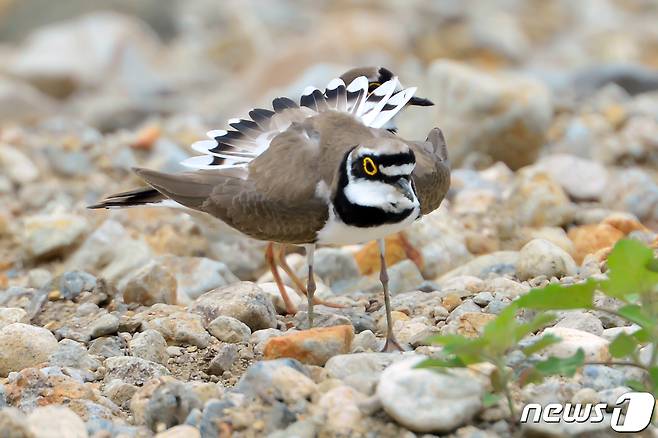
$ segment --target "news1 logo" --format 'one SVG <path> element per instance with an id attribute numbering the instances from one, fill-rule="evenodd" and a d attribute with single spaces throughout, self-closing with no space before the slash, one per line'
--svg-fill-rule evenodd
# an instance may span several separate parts
<path id="1" fill-rule="evenodd" d="M 538 423 L 541 419 L 546 423 L 557 423 L 561 422 L 570 423 L 601 423 L 605 418 L 604 413 L 608 407 L 606 403 L 592 404 L 569 404 L 551 403 L 543 407 L 539 404 L 532 403 L 525 405 L 520 418 L 520 423 Z M 614 431 L 631 433 L 643 431 L 651 422 L 655 406 L 655 399 L 652 394 L 645 392 L 630 392 L 620 396 L 612 409 L 611 427 Z M 625 415 L 622 417 L 623 404 L 628 403 Z"/>

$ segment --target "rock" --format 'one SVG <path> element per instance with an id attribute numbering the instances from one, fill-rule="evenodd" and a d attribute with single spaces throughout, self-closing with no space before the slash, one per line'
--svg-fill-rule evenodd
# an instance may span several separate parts
<path id="1" fill-rule="evenodd" d="M 286 357 L 296 359 L 304 363 L 323 366 L 329 358 L 338 354 L 344 354 L 349 352 L 354 334 L 353 327 L 345 325 L 323 328 L 319 328 L 301 331 L 279 337 L 270 338 L 265 346 L 264 353 L 264 359 L 273 359 Z"/>
<path id="2" fill-rule="evenodd" d="M 64 325 L 56 329 L 55 332 L 59 337 L 70 339 L 81 342 L 87 342 L 94 338 L 100 337 L 108 335 L 116 334 L 119 328 L 120 321 L 116 315 L 110 314 L 103 309 L 97 312 L 87 314 L 83 316 L 75 315 L 63 322 Z"/>
<path id="3" fill-rule="evenodd" d="M 534 167 L 527 167 L 518 172 L 507 197 L 503 203 L 503 208 L 515 216 L 518 224 L 531 227 L 554 226 L 561 226 L 570 222 L 574 212 L 573 206 L 561 186 L 556 183 L 548 174 Z"/>
<path id="4" fill-rule="evenodd" d="M 598 162 L 567 154 L 555 154 L 542 157 L 535 166 L 547 173 L 573 198 L 583 200 L 600 200 L 607 188 L 608 182 L 608 173 L 605 167 Z"/>
<path id="5" fill-rule="evenodd" d="M 119 318 L 112 314 L 107 313 L 102 315 L 91 324 L 89 328 L 90 330 L 90 335 L 92 339 L 100 337 L 117 333 L 119 325 Z"/>
<path id="6" fill-rule="evenodd" d="M 438 334 L 438 330 L 430 324 L 426 317 L 421 316 L 408 320 L 398 320 L 394 322 L 394 333 L 396 334 L 397 340 L 403 344 L 408 344 L 414 347 L 428 344 L 428 339 L 433 335 Z M 385 325 L 381 331 L 385 333 Z"/>
<path id="7" fill-rule="evenodd" d="M 494 300 L 494 297 L 492 293 L 488 292 L 480 292 L 473 297 L 473 302 L 475 303 L 479 306 L 484 307 Z"/>
<path id="8" fill-rule="evenodd" d="M 128 303 L 136 303 L 148 306 L 158 303 L 176 304 L 177 300 L 177 287 L 176 278 L 164 267 L 155 262 L 151 262 L 135 272 L 128 281 L 123 290 L 124 301 Z"/>
<path id="9" fill-rule="evenodd" d="M 604 224 L 610 225 L 627 235 L 636 231 L 644 232 L 649 230 L 643 224 L 639 222 L 635 216 L 629 213 L 619 212 L 614 212 L 605 217 L 602 222 Z"/>
<path id="10" fill-rule="evenodd" d="M 287 315 L 287 309 L 285 303 L 275 282 L 265 282 L 263 283 L 258 283 L 258 285 L 263 291 L 269 295 L 278 314 L 283 315 Z M 283 285 L 290 300 L 297 309 L 304 301 L 291 286 Z"/>
<path id="11" fill-rule="evenodd" d="M 82 217 L 69 214 L 56 214 L 54 215 L 39 215 L 26 217 L 23 222 L 23 229 L 22 244 L 28 256 L 33 258 L 55 256 L 63 254 L 77 243 L 80 238 L 85 234 L 88 228 L 87 221 Z"/>
<path id="12" fill-rule="evenodd" d="M 28 84 L 3 77 L 0 81 L 0 122 L 9 121 L 29 121 L 42 116 L 53 113 L 57 107 L 56 103 L 46 95 L 43 94 Z M 33 181 L 38 175 L 38 170 L 29 160 L 25 161 L 9 160 L 9 164 L 3 164 L 5 153 L 0 146 L 0 168 L 14 180 L 20 183 L 22 179 L 29 181 Z M 26 167 L 17 166 L 16 165 L 28 163 Z"/>
<path id="13" fill-rule="evenodd" d="M 384 347 L 381 345 L 380 347 L 380 342 L 373 332 L 370 330 L 365 330 L 361 332 L 356 334 L 352 343 L 352 352 L 357 353 L 362 352 L 366 352 L 377 351 Z"/>
<path id="14" fill-rule="evenodd" d="M 72 300 L 78 297 L 83 292 L 92 292 L 96 288 L 97 280 L 93 275 L 83 271 L 69 271 L 57 277 L 48 283 L 44 288 L 45 290 L 52 291 L 58 290 L 61 297 L 68 300 Z"/>
<path id="15" fill-rule="evenodd" d="M 359 269 L 353 255 L 344 249 L 334 248 L 320 248 L 314 252 L 314 273 L 324 284 L 328 286 L 337 293 L 348 290 L 352 283 L 360 277 Z M 307 277 L 307 268 L 305 263 L 300 272 L 296 272 L 301 279 Z"/>
<path id="16" fill-rule="evenodd" d="M 202 317 L 196 313 L 180 312 L 174 312 L 167 316 L 157 317 L 143 323 L 143 328 L 157 330 L 170 343 L 181 345 L 194 345 L 200 348 L 206 348 L 212 339 L 205 329 Z M 157 305 L 151 308 L 156 309 Z"/>
<path id="17" fill-rule="evenodd" d="M 335 313 L 334 309 L 323 309 L 314 308 L 314 313 L 313 326 L 314 328 L 338 326 L 341 325 L 352 325 L 352 321 L 349 317 Z M 294 322 L 296 329 L 308 329 L 308 311 L 300 311 L 295 314 Z"/>
<path id="18" fill-rule="evenodd" d="M 53 275 L 46 269 L 37 268 L 31 269 L 28 273 L 28 281 L 27 286 L 31 288 L 40 289 L 44 287 L 53 280 Z"/>
<path id="19" fill-rule="evenodd" d="M 102 337 L 92 340 L 89 344 L 88 350 L 89 354 L 95 355 L 104 358 L 119 356 L 124 356 L 127 348 L 127 343 L 123 338 L 116 336 L 109 337 Z"/>
<path id="20" fill-rule="evenodd" d="M 524 245 L 520 251 L 516 269 L 518 278 L 522 280 L 528 280 L 543 275 L 549 278 L 554 276 L 560 278 L 566 276 L 574 276 L 577 272 L 577 267 L 571 256 L 558 246 L 546 240 L 540 239 L 534 239 Z"/>
<path id="21" fill-rule="evenodd" d="M 358 405 L 366 400 L 365 396 L 349 386 L 341 385 L 330 390 L 321 396 L 315 408 L 321 419 L 322 431 L 330 436 L 349 436 L 360 433 L 365 435 L 364 415 Z"/>
<path id="22" fill-rule="evenodd" d="M 591 254 L 595 254 L 599 251 L 604 249 L 611 248 L 619 240 L 625 236 L 623 232 L 610 225 L 601 223 L 602 224 L 589 224 L 570 228 L 568 232 L 569 238 L 573 241 L 575 249 L 574 259 L 579 263 L 583 261 L 586 255 Z"/>
<path id="23" fill-rule="evenodd" d="M 362 393 L 368 395 L 374 394 L 382 372 L 386 367 L 395 362 L 403 359 L 403 355 L 377 352 L 371 353 L 358 353 L 338 355 L 329 359 L 325 365 L 325 369 L 331 378 L 338 379 Z"/>
<path id="24" fill-rule="evenodd" d="M 602 202 L 604 205 L 617 210 L 623 210 L 631 213 L 637 217 L 640 221 L 647 223 L 658 218 L 658 186 L 651 175 L 639 168 L 632 168 L 619 171 L 610 176 L 615 180 L 615 184 L 609 185 L 603 197 Z"/>
<path id="25" fill-rule="evenodd" d="M 113 379 L 104 386 L 103 395 L 109 398 L 115 404 L 120 407 L 127 408 L 128 403 L 139 388 L 136 386 L 122 381 L 118 379 Z"/>
<path id="26" fill-rule="evenodd" d="M 0 330 L 6 326 L 15 323 L 28 323 L 29 319 L 26 311 L 20 308 L 16 308 L 0 307 Z"/>
<path id="27" fill-rule="evenodd" d="M 590 333 L 597 336 L 602 336 L 604 332 L 603 324 L 601 322 L 596 316 L 590 313 L 582 311 L 570 311 L 561 319 L 555 325 L 555 327 L 562 327 L 580 330 Z"/>
<path id="28" fill-rule="evenodd" d="M 0 144 L 0 167 L 3 175 L 7 175 L 12 182 L 19 184 L 26 184 L 36 180 L 39 175 L 39 170 L 33 162 L 22 152 L 18 149 L 5 144 Z M 5 82 L 0 80 L 0 95 L 2 95 Z"/>
<path id="29" fill-rule="evenodd" d="M 605 339 L 587 332 L 570 328 L 560 327 L 552 327 L 546 328 L 543 333 L 555 335 L 561 339 L 559 343 L 551 345 L 544 350 L 547 356 L 554 356 L 562 358 L 569 357 L 576 353 L 580 347 L 584 350 L 586 361 L 605 361 L 609 360 L 608 346 L 609 342 Z"/>
<path id="30" fill-rule="evenodd" d="M 177 292 L 178 302 L 182 304 L 189 304 L 203 294 L 214 289 L 239 282 L 239 278 L 234 275 L 224 263 L 203 257 L 179 257 L 166 255 L 158 258 L 158 262 L 169 272 L 174 275 L 177 283 Z"/>
<path id="31" fill-rule="evenodd" d="M 3 438 L 35 438 L 29 427 L 26 416 L 18 409 L 11 407 L 7 407 L 0 409 L 0 430 L 3 434 Z"/>
<path id="32" fill-rule="evenodd" d="M 155 435 L 155 438 L 202 438 L 198 429 L 192 426 L 186 425 L 178 425 L 159 433 Z"/>
<path id="33" fill-rule="evenodd" d="M 0 376 L 4 377 L 13 371 L 18 371 L 47 361 L 50 355 L 59 347 L 56 339 L 51 332 L 43 328 L 20 323 L 14 323 L 6 326 L 0 330 Z"/>
<path id="34" fill-rule="evenodd" d="M 459 316 L 458 321 L 459 327 L 458 325 L 457 333 L 463 336 L 474 338 L 480 336 L 483 332 L 484 327 L 491 321 L 495 319 L 495 315 L 486 313 L 466 312 Z"/>
<path id="35" fill-rule="evenodd" d="M 455 369 L 440 373 L 426 369 L 413 368 L 425 358 L 416 356 L 390 365 L 382 374 L 377 389 L 377 395 L 381 401 L 384 411 L 403 426 L 415 432 L 438 432 L 445 433 L 469 422 L 482 407 L 482 399 L 485 389 L 484 385 L 467 370 Z"/>
<path id="36" fill-rule="evenodd" d="M 166 376 L 170 374 L 167 368 L 159 364 L 136 357 L 110 357 L 105 360 L 104 365 L 107 370 L 105 377 L 106 382 L 115 379 L 119 379 L 126 383 L 140 386 L 152 379 L 157 377 Z"/>
<path id="37" fill-rule="evenodd" d="M 237 319 L 246 324 L 252 331 L 276 327 L 276 315 L 273 304 L 268 295 L 261 290 L 256 284 L 248 282 L 241 282 L 236 284 L 208 292 L 199 297 L 190 307 L 190 311 L 202 315 L 207 325 L 218 316 L 229 316 Z"/>
<path id="38" fill-rule="evenodd" d="M 151 390 L 146 387 L 141 390 L 141 396 L 142 400 L 147 399 L 143 414 L 145 424 L 150 429 L 154 431 L 165 429 L 184 423 L 191 410 L 202 408 L 200 401 L 194 392 L 190 390 L 189 386 L 180 381 L 166 379 L 158 381 L 152 393 L 145 397 Z M 134 401 L 140 398 L 140 391 L 133 398 Z M 134 410 L 135 404 L 131 403 L 131 410 Z M 136 419 L 142 415 L 135 413 Z"/>
<path id="39" fill-rule="evenodd" d="M 88 436 L 85 424 L 79 416 L 74 413 L 71 409 L 63 406 L 46 406 L 37 408 L 28 416 L 27 421 L 29 425 L 30 431 L 34 434 L 34 438 L 59 438 L 64 436 L 74 438 L 86 438 Z"/>
<path id="40" fill-rule="evenodd" d="M 161 333 L 155 330 L 149 329 L 135 335 L 128 343 L 131 355 L 143 359 L 163 365 L 166 365 L 169 357 L 166 351 L 167 344 Z"/>
<path id="41" fill-rule="evenodd" d="M 570 255 L 575 254 L 575 248 L 573 243 L 569 238 L 565 230 L 559 227 L 543 227 L 539 228 L 534 228 L 528 229 L 528 236 L 529 240 L 536 239 L 542 239 L 550 242 L 559 247 Z"/>
<path id="42" fill-rule="evenodd" d="M 629 379 L 636 378 L 633 376 L 629 375 L 628 369 L 614 368 L 602 365 L 585 365 L 582 369 L 582 384 L 584 387 L 591 388 L 597 391 L 601 391 L 612 388 L 625 385 Z"/>
<path id="43" fill-rule="evenodd" d="M 84 345 L 75 341 L 68 339 L 62 339 L 59 343 L 59 347 L 54 353 L 50 355 L 49 361 L 50 365 L 62 367 L 68 367 L 94 371 L 100 366 L 100 362 L 97 360 L 90 357 Z"/>
<path id="44" fill-rule="evenodd" d="M 254 362 L 245 372 L 236 386 L 236 391 L 252 397 L 260 396 L 265 400 L 279 399 L 289 403 L 294 403 L 310 396 L 317 391 L 317 386 L 308 376 L 303 365 L 295 359 L 279 359 Z"/>
<path id="45" fill-rule="evenodd" d="M 392 295 L 417 289 L 423 284 L 424 280 L 420 271 L 414 262 L 410 260 L 404 260 L 389 268 L 388 267 L 389 283 L 389 288 L 391 295 Z"/>
<path id="46" fill-rule="evenodd" d="M 514 274 L 516 270 L 515 266 L 518 261 L 519 253 L 516 251 L 499 251 L 476 257 L 463 265 L 448 272 L 441 276 L 437 281 L 442 282 L 460 276 L 471 276 L 485 279 L 492 275 L 499 276 L 507 274 Z"/>
<path id="47" fill-rule="evenodd" d="M 222 342 L 235 343 L 247 342 L 251 335 L 251 331 L 247 325 L 236 319 L 228 316 L 219 316 L 208 324 L 207 330 L 215 337 Z"/>
<path id="48" fill-rule="evenodd" d="M 208 372 L 209 374 L 221 376 L 225 371 L 229 371 L 232 367 L 237 359 L 238 355 L 238 347 L 234 344 L 224 344 L 219 350 L 217 354 L 210 362 Z"/>
<path id="49" fill-rule="evenodd" d="M 451 153 L 451 161 L 457 166 L 475 153 L 486 155 L 495 161 L 502 161 L 514 169 L 533 163 L 545 141 L 553 111 L 549 92 L 542 83 L 529 77 L 516 74 L 502 73 L 492 75 L 480 72 L 465 65 L 452 61 L 441 60 L 433 62 L 429 70 L 429 98 L 436 103 L 434 120 L 441 120 L 444 131 L 450 133 Z M 486 117 L 486 123 L 482 123 L 482 117 Z"/>

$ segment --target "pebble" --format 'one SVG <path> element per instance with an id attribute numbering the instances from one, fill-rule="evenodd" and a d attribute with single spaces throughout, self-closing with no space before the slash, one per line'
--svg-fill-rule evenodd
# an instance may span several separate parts
<path id="1" fill-rule="evenodd" d="M 349 386 L 341 385 L 330 390 L 321 396 L 315 408 L 316 415 L 318 415 L 322 425 L 322 434 L 326 434 L 330 436 L 351 436 L 357 434 L 365 434 L 366 428 L 364 421 L 364 415 L 358 406 L 366 400 L 366 396 Z"/>
<path id="2" fill-rule="evenodd" d="M 219 316 L 229 316 L 237 319 L 246 324 L 253 331 L 268 328 L 273 328 L 277 327 L 275 310 L 271 300 L 268 295 L 259 288 L 256 284 L 248 282 L 241 282 L 236 284 L 211 291 L 200 296 L 190 307 L 190 311 L 201 315 L 207 324 Z"/>
<path id="3" fill-rule="evenodd" d="M 369 353 L 358 353 L 337 355 L 329 359 L 326 363 L 324 368 L 327 372 L 328 376 L 332 378 L 337 379 L 366 395 L 373 395 L 383 370 L 391 364 L 402 359 L 404 355 L 397 353 L 367 352 Z"/>
<path id="4" fill-rule="evenodd" d="M 5 144 L 0 144 L 0 167 L 5 175 L 7 175 L 12 182 L 20 184 L 25 184 L 36 180 L 39 176 L 39 169 L 28 156 L 18 149 Z M 6 84 L 3 80 L 1 83 L 3 94 Z M 18 87 L 19 84 L 12 84 Z"/>
<path id="5" fill-rule="evenodd" d="M 37 408 L 28 416 L 27 420 L 30 430 L 35 438 L 59 438 L 63 437 L 78 438 L 87 438 L 88 436 L 85 424 L 79 416 L 74 413 L 71 409 L 63 406 L 46 406 Z"/>
<path id="6" fill-rule="evenodd" d="M 321 366 L 325 364 L 329 358 L 338 354 L 344 354 L 350 352 L 352 339 L 354 338 L 354 331 L 351 325 L 338 326 L 305 330 L 278 337 L 270 338 L 264 347 L 264 359 L 274 359 L 286 357 L 296 359 L 304 363 Z"/>
<path id="7" fill-rule="evenodd" d="M 354 282 L 360 278 L 360 271 L 353 255 L 343 249 L 337 248 L 320 248 L 314 252 L 314 274 L 321 279 L 323 283 L 339 294 L 350 289 Z M 296 272 L 301 279 L 307 277 L 307 268 L 305 264 L 301 267 L 301 272 Z"/>
<path id="8" fill-rule="evenodd" d="M 128 343 L 129 349 L 132 356 L 163 365 L 166 365 L 169 356 L 166 351 L 167 347 L 166 341 L 160 332 L 150 329 L 135 335 Z"/>
<path id="9" fill-rule="evenodd" d="M 188 385 L 180 381 L 166 379 L 158 381 L 154 388 L 144 388 L 140 390 L 133 396 L 133 400 L 140 398 L 146 401 L 142 415 L 135 413 L 136 404 L 131 403 L 131 409 L 137 418 L 143 416 L 145 425 L 151 430 L 155 431 L 167 429 L 180 424 L 183 424 L 192 410 L 202 408 L 201 403 L 194 391 L 191 391 Z"/>
<path id="10" fill-rule="evenodd" d="M 207 329 L 209 333 L 222 342 L 235 343 L 247 342 L 251 336 L 251 332 L 250 328 L 239 320 L 228 316 L 218 316 L 209 323 Z"/>
<path id="11" fill-rule="evenodd" d="M 269 295 L 272 301 L 276 311 L 280 315 L 286 315 L 288 310 L 284 301 L 275 282 L 265 282 L 263 283 L 257 283 L 261 290 Z M 294 308 L 298 308 L 304 301 L 291 286 L 284 285 L 287 294 L 289 299 L 293 304 Z"/>
<path id="12" fill-rule="evenodd" d="M 204 257 L 181 257 L 166 255 L 158 258 L 157 261 L 163 268 L 175 277 L 177 285 L 177 301 L 182 304 L 189 304 L 203 294 L 214 289 L 239 282 L 239 278 L 234 275 L 224 263 Z"/>
<path id="13" fill-rule="evenodd" d="M 64 254 L 70 248 L 85 234 L 88 229 L 87 221 L 82 217 L 69 214 L 59 214 L 55 215 L 39 215 L 27 217 L 23 220 L 23 231 L 22 242 L 27 255 L 34 258 L 55 256 Z"/>
<path id="14" fill-rule="evenodd" d="M 580 263 L 589 254 L 595 254 L 601 250 L 609 249 L 619 240 L 625 236 L 623 232 L 608 224 L 600 223 L 602 224 L 588 224 L 570 228 L 568 232 L 569 238 L 573 241 L 575 249 L 575 260 Z"/>
<path id="15" fill-rule="evenodd" d="M 201 316 L 193 313 L 183 312 L 175 312 L 167 316 L 159 317 L 144 322 L 142 326 L 147 329 L 152 329 L 158 331 L 168 342 L 180 345 L 193 345 L 202 348 L 207 347 L 212 338 L 207 332 L 204 327 L 204 322 Z"/>
<path id="16" fill-rule="evenodd" d="M 467 370 L 455 369 L 440 373 L 426 369 L 414 368 L 425 358 L 416 356 L 395 363 L 387 367 L 382 374 L 376 392 L 386 413 L 403 426 L 415 432 L 426 433 L 433 432 L 446 433 L 469 422 L 482 407 L 482 398 L 485 389 L 484 385 Z"/>
<path id="17" fill-rule="evenodd" d="M 223 344 L 220 348 L 216 355 L 210 362 L 208 369 L 208 373 L 211 375 L 216 375 L 221 376 L 225 372 L 231 369 L 238 358 L 238 347 L 234 344 Z"/>
<path id="18" fill-rule="evenodd" d="M 59 343 L 58 349 L 49 356 L 49 363 L 51 366 L 68 367 L 77 368 L 83 370 L 89 370 L 93 371 L 102 365 L 97 359 L 91 357 L 83 344 L 69 339 L 62 339 Z"/>
<path id="19" fill-rule="evenodd" d="M 57 350 L 58 344 L 54 335 L 49 331 L 43 328 L 20 323 L 12 323 L 0 329 L 0 377 L 4 377 L 13 371 L 18 371 L 47 361 L 51 354 Z"/>
<path id="20" fill-rule="evenodd" d="M 266 400 L 274 398 L 293 403 L 311 396 L 317 391 L 317 385 L 311 380 L 302 364 L 294 359 L 285 358 L 252 363 L 243 375 L 236 386 L 236 391 L 252 397 L 260 397 Z"/>
<path id="21" fill-rule="evenodd" d="M 92 292 L 96 288 L 97 280 L 93 275 L 83 271 L 69 271 L 57 277 L 51 281 L 43 289 L 50 291 L 58 290 L 61 297 L 68 300 L 72 300 L 78 297 L 83 292 Z"/>
<path id="22" fill-rule="evenodd" d="M 6 326 L 15 323 L 29 323 L 29 319 L 26 311 L 20 308 L 14 308 L 0 307 L 0 330 Z"/>
<path id="23" fill-rule="evenodd" d="M 151 262 L 135 272 L 127 282 L 123 291 L 123 298 L 126 303 L 135 303 L 150 306 L 156 303 L 177 304 L 177 284 L 176 279 L 165 266 L 161 266 L 155 262 Z"/>
<path id="24" fill-rule="evenodd" d="M 599 336 L 603 336 L 605 339 L 603 325 L 598 317 L 590 313 L 582 311 L 570 311 L 556 323 L 554 327 L 563 327 L 575 329 L 587 332 Z"/>
<path id="25" fill-rule="evenodd" d="M 548 347 L 544 350 L 547 355 L 551 355 L 562 358 L 568 357 L 574 355 L 580 347 L 584 350 L 586 361 L 606 361 L 610 358 L 608 350 L 609 341 L 601 337 L 588 332 L 571 328 L 561 327 L 560 326 L 546 328 L 543 333 L 546 334 L 551 334 L 560 338 L 560 342 L 552 345 Z"/>
<path id="26" fill-rule="evenodd" d="M 159 433 L 155 435 L 155 438 L 201 438 L 201 435 L 198 429 L 192 426 L 188 425 L 178 425 Z"/>
<path id="27" fill-rule="evenodd" d="M 383 345 L 380 346 L 380 340 L 376 336 L 371 330 L 365 330 L 361 332 L 356 334 L 352 342 L 352 352 L 356 353 L 361 352 L 376 351 L 383 347 Z"/>
<path id="28" fill-rule="evenodd" d="M 127 343 L 121 338 L 117 336 L 110 336 L 106 337 L 100 337 L 91 341 L 89 344 L 88 350 L 89 354 L 99 356 L 105 358 L 125 355 L 125 351 L 127 348 Z"/>
<path id="29" fill-rule="evenodd" d="M 0 431 L 8 438 L 29 438 L 33 437 L 32 431 L 30 431 L 30 427 L 27 421 L 25 414 L 18 409 L 11 407 L 5 407 L 0 410 Z"/>
<path id="30" fill-rule="evenodd" d="M 132 357 L 120 356 L 107 358 L 104 363 L 106 370 L 105 381 L 110 381 L 114 379 L 119 379 L 123 382 L 139 386 L 154 378 L 169 375 L 169 371 L 164 366 L 138 357 Z"/>
<path id="31" fill-rule="evenodd" d="M 518 278 L 522 280 L 527 280 L 542 275 L 549 277 L 557 277 L 572 276 L 577 273 L 577 267 L 572 257 L 560 247 L 544 239 L 534 239 L 523 246 L 520 251 L 516 269 Z"/>
<path id="32" fill-rule="evenodd" d="M 430 323 L 426 317 L 422 316 L 418 316 L 408 320 L 398 320 L 394 322 L 393 329 L 397 339 L 400 343 L 410 345 L 415 348 L 421 345 L 428 345 L 429 341 L 427 340 L 432 336 L 438 334 L 438 330 Z M 385 333 L 385 329 L 381 331 Z"/>
<path id="33" fill-rule="evenodd" d="M 553 179 L 559 183 L 562 187 L 572 198 L 584 200 L 600 200 L 607 188 L 608 184 L 608 172 L 606 168 L 598 162 L 567 154 L 555 154 L 542 157 L 537 163 L 536 167 L 549 174 Z"/>
<path id="34" fill-rule="evenodd" d="M 516 251 L 497 251 L 490 254 L 481 255 L 450 271 L 441 276 L 438 280 L 440 284 L 448 280 L 456 277 L 467 276 L 477 277 L 481 279 L 486 279 L 493 275 L 498 276 L 503 276 L 507 274 L 512 275 L 516 273 L 516 266 L 520 254 Z"/>
<path id="35" fill-rule="evenodd" d="M 416 264 L 410 260 L 404 260 L 388 268 L 389 282 L 389 288 L 391 295 L 411 291 L 420 287 L 423 283 L 424 279 Z"/>
<path id="36" fill-rule="evenodd" d="M 119 379 L 113 379 L 104 386 L 103 395 L 109 398 L 115 404 L 120 407 L 126 408 L 131 399 L 139 388 L 133 384 L 126 383 Z"/>

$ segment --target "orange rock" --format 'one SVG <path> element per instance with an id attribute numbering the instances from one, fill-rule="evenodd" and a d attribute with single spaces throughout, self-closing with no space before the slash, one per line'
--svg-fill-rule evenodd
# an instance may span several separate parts
<path id="1" fill-rule="evenodd" d="M 461 299 L 458 295 L 454 293 L 450 293 L 445 296 L 442 300 L 442 306 L 448 310 L 449 311 L 451 311 L 462 303 Z"/>
<path id="2" fill-rule="evenodd" d="M 307 364 L 323 366 L 330 357 L 340 354 L 349 353 L 354 335 L 354 331 L 352 325 L 332 326 L 334 327 L 317 328 L 296 332 L 283 336 L 270 338 L 264 347 L 264 359 L 293 358 Z"/>
<path id="3" fill-rule="evenodd" d="M 568 236 L 574 244 L 575 250 L 574 259 L 579 264 L 582 262 L 586 255 L 595 253 L 600 250 L 608 248 L 612 246 L 619 240 L 625 236 L 625 233 L 615 227 L 606 223 L 588 224 L 572 228 L 568 232 Z"/>
<path id="4" fill-rule="evenodd" d="M 626 235 L 634 231 L 646 231 L 649 229 L 633 217 L 633 216 L 621 213 L 613 213 L 602 221 L 603 224 L 608 224 L 621 231 Z"/>
<path id="5" fill-rule="evenodd" d="M 405 259 L 411 259 L 421 269 L 423 264 L 422 257 L 420 253 L 409 243 L 403 233 L 399 233 L 385 238 L 386 244 L 386 260 L 387 266 L 391 266 Z M 355 259 L 362 275 L 368 275 L 380 271 L 380 257 L 378 245 L 376 241 L 372 241 L 362 247 L 355 255 Z"/>
<path id="6" fill-rule="evenodd" d="M 161 128 L 157 125 L 153 124 L 147 126 L 143 128 L 138 132 L 137 137 L 130 147 L 137 149 L 150 150 L 161 134 Z"/>
<path id="7" fill-rule="evenodd" d="M 472 338 L 477 337 L 482 333 L 484 326 L 492 320 L 496 318 L 496 316 L 492 314 L 473 312 L 466 312 L 459 317 L 459 326 L 457 330 L 458 334 Z"/>

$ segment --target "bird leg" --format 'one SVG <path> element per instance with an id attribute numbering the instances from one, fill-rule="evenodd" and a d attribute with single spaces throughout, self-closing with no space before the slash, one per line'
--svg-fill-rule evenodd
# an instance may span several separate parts
<path id="1" fill-rule="evenodd" d="M 297 308 L 288 295 L 284 284 L 280 276 L 277 266 L 277 264 L 274 252 L 273 243 L 269 241 L 265 254 L 266 262 L 267 262 L 273 275 L 276 284 L 280 294 L 284 302 L 286 309 L 286 314 L 294 314 L 297 312 Z"/>
<path id="2" fill-rule="evenodd" d="M 289 277 L 296 286 L 296 290 L 300 296 L 307 296 L 307 291 L 306 287 L 301 280 L 290 267 L 287 262 L 285 258 L 285 244 L 281 244 L 280 247 L 279 257 L 278 261 L 280 266 Z M 345 308 L 346 306 L 339 304 L 329 302 L 322 300 L 318 298 L 314 298 L 314 304 L 323 305 L 328 307 L 337 308 Z"/>
<path id="3" fill-rule="evenodd" d="M 386 341 L 382 352 L 405 351 L 396 340 L 393 331 L 393 323 L 391 309 L 389 292 L 388 288 L 389 284 L 389 278 L 387 273 L 385 257 L 385 239 L 380 239 L 378 240 L 380 255 L 380 280 L 383 286 L 384 300 L 387 324 Z"/>
<path id="4" fill-rule="evenodd" d="M 314 253 L 315 249 L 315 244 L 310 244 L 306 245 L 305 244 L 308 269 L 307 289 L 308 311 L 308 319 L 309 329 L 313 328 L 313 296 L 315 292 L 316 288 L 313 272 Z"/>

